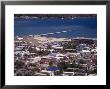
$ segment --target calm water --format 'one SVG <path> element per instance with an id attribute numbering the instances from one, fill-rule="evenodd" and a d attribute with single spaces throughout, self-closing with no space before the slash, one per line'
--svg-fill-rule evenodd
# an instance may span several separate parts
<path id="1" fill-rule="evenodd" d="M 53 18 L 49 19 L 39 19 L 41 18 L 35 19 L 15 19 L 14 24 L 14 32 L 15 36 L 32 35 L 43 34 L 52 33 L 64 31 L 66 31 L 68 32 L 64 32 L 59 34 L 48 35 L 54 37 L 70 37 L 68 38 L 75 37 L 83 37 L 96 38 L 97 36 L 97 18 L 95 17 L 84 17 L 86 18 L 82 17 L 84 18 L 67 19 L 68 18 L 64 19 Z M 68 30 L 73 30 L 71 31 Z"/>

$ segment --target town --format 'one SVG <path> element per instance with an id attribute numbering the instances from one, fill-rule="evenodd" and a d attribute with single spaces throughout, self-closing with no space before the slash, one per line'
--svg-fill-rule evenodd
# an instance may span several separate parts
<path id="1" fill-rule="evenodd" d="M 97 74 L 97 40 L 92 38 L 77 38 L 58 38 L 50 37 L 43 35 L 29 35 L 27 36 L 16 36 L 14 40 L 14 75 L 17 76 L 96 76 Z"/>

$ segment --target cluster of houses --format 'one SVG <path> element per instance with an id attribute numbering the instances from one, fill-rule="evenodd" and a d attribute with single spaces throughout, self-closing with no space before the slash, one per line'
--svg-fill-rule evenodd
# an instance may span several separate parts
<path id="1" fill-rule="evenodd" d="M 24 39 L 26 37 L 16 37 L 14 45 L 14 75 L 17 76 L 93 76 L 97 75 L 97 44 L 96 40 L 90 39 L 72 39 L 68 41 L 58 41 L 42 43 L 35 44 L 34 42 L 30 42 Z M 28 40 L 29 38 L 34 39 L 34 37 L 27 36 Z M 37 43 L 37 40 L 36 41 Z"/>

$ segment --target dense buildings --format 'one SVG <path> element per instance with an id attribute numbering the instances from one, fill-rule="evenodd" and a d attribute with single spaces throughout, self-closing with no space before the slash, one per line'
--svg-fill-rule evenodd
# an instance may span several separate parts
<path id="1" fill-rule="evenodd" d="M 96 39 L 84 38 L 54 38 L 45 36 L 37 35 L 31 35 L 27 36 L 20 36 L 22 37 L 17 36 L 15 37 L 14 50 L 14 75 L 17 76 L 86 76 L 97 75 L 97 41 Z"/>

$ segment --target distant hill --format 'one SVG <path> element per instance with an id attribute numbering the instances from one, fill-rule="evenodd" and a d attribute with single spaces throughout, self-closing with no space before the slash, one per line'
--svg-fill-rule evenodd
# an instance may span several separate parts
<path id="1" fill-rule="evenodd" d="M 15 14 L 14 17 L 17 18 L 68 18 L 81 17 L 96 17 L 98 15 L 96 14 Z"/>

